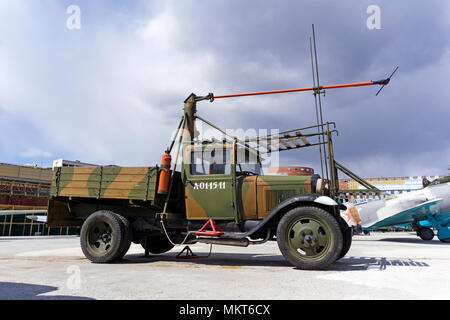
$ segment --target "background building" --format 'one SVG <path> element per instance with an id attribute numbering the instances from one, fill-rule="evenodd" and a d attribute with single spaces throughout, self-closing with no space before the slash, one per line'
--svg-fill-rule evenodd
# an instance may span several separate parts
<path id="1" fill-rule="evenodd" d="M 270 175 L 297 175 L 301 176 L 308 175 L 313 175 L 314 173 L 314 169 L 312 168 L 300 166 L 285 166 L 283 167 L 271 167 L 267 168 L 267 174 Z"/>
<path id="2" fill-rule="evenodd" d="M 383 192 L 381 198 L 383 198 L 394 195 L 398 195 L 423 188 L 423 179 L 425 178 L 431 181 L 444 176 L 412 176 L 408 177 L 391 177 L 369 178 L 365 178 L 363 179 Z M 344 179 L 339 179 L 339 188 L 342 190 L 364 190 L 365 188 L 353 179 L 342 178 Z M 355 198 L 348 199 L 351 203 L 356 203 L 381 199 L 377 196 L 367 195 L 360 195 Z"/>
<path id="3" fill-rule="evenodd" d="M 75 160 L 75 161 L 63 159 L 62 158 L 60 159 L 54 160 L 53 163 L 52 167 L 54 168 L 57 167 L 77 167 L 94 166 L 98 166 L 97 164 L 93 164 L 81 162 L 79 160 Z"/>
<path id="4" fill-rule="evenodd" d="M 426 178 L 430 181 L 441 177 L 443 176 L 413 176 L 409 177 L 391 177 L 369 178 L 364 178 L 364 180 L 381 190 L 388 194 L 392 195 L 405 193 L 411 191 L 423 188 L 423 179 Z M 348 189 L 352 190 L 365 189 L 360 184 L 352 179 L 343 179 L 339 179 L 339 189 Z"/>
<path id="5" fill-rule="evenodd" d="M 2 210 L 46 210 L 48 204 L 52 175 L 52 168 L 41 168 L 34 166 L 22 166 L 10 164 L 0 163 L 0 214 Z M 78 233 L 78 228 L 70 227 L 60 227 L 48 228 L 45 223 L 33 220 L 37 216 L 33 214 L 16 214 L 12 215 L 0 215 L 0 236 L 30 236 L 38 234 L 47 235 L 74 234 Z"/>

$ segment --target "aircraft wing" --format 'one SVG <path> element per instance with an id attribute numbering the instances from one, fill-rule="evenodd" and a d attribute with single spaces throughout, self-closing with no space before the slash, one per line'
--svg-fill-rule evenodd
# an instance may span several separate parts
<path id="1" fill-rule="evenodd" d="M 390 216 L 368 227 L 373 228 L 373 229 L 383 227 L 396 225 L 408 223 L 415 221 L 425 220 L 427 218 L 427 214 L 431 213 L 434 211 L 432 207 L 442 202 L 443 199 L 435 199 L 420 204 L 399 212 L 397 212 Z"/>

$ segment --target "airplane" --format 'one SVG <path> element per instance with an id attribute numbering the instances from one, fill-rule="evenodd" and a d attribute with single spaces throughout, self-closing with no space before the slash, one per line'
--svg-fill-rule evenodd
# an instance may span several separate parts
<path id="1" fill-rule="evenodd" d="M 437 237 L 442 242 L 450 242 L 450 176 L 442 178 L 427 183 L 424 181 L 424 188 L 399 195 L 393 196 L 383 199 L 354 205 L 346 203 L 346 210 L 341 210 L 341 216 L 352 226 L 359 230 L 368 231 L 383 227 L 411 224 L 419 237 L 424 240 L 432 240 L 434 236 L 433 228 L 437 229 Z"/>
<path id="2" fill-rule="evenodd" d="M 431 181 L 430 181 L 426 178 L 423 179 L 423 187 L 426 187 L 430 185 L 438 184 L 443 183 L 450 182 L 450 176 L 445 176 L 447 177 L 438 178 Z"/>

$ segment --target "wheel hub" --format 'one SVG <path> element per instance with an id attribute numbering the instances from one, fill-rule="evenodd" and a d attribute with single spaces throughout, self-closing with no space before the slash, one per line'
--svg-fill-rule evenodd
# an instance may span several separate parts
<path id="1" fill-rule="evenodd" d="M 292 246 L 294 250 L 298 251 L 302 255 L 308 257 L 312 257 L 316 256 L 322 252 L 324 248 L 328 245 L 329 241 L 328 237 L 321 223 L 313 219 L 306 219 L 303 221 L 298 222 L 292 226 L 291 240 L 290 241 Z"/>
<path id="2" fill-rule="evenodd" d="M 313 232 L 311 231 L 313 230 L 309 230 L 305 231 L 302 231 L 300 234 L 300 244 L 301 244 L 308 248 L 313 247 L 315 247 L 317 244 L 317 237 L 315 237 Z"/>
<path id="3" fill-rule="evenodd" d="M 98 254 L 105 254 L 111 247 L 113 240 L 113 236 L 111 228 L 107 223 L 102 221 L 93 225 L 88 232 L 88 242 L 87 240 L 88 245 L 92 251 Z"/>
<path id="4" fill-rule="evenodd" d="M 111 240 L 111 234 L 108 232 L 105 233 L 100 236 L 100 239 L 106 244 L 110 242 Z"/>

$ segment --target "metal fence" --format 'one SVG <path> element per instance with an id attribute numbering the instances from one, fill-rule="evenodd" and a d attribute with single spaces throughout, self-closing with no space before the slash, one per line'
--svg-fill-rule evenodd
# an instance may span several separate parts
<path id="1" fill-rule="evenodd" d="M 0 213 L 2 209 L 4 210 L 40 210 L 47 209 L 48 198 L 50 193 L 50 182 L 36 181 L 28 179 L 0 177 Z M 43 222 L 37 220 L 37 216 L 32 214 L 17 214 L 13 215 L 0 215 L 0 236 L 25 236 L 48 235 L 73 235 L 79 233 L 79 227 L 49 227 Z"/>
<path id="2" fill-rule="evenodd" d="M 75 235 L 79 234 L 79 227 L 48 227 L 46 223 L 42 222 L 38 222 L 28 218 L 27 217 L 35 215 L 6 215 L 4 216 L 0 216 L 0 236 L 18 236 L 59 235 Z"/>

